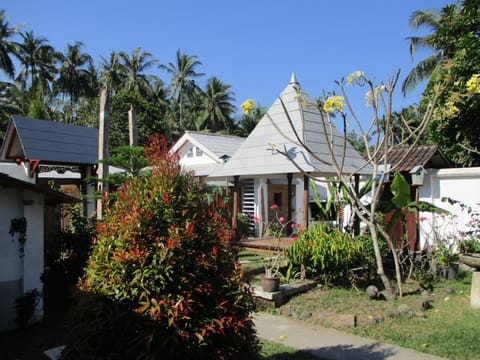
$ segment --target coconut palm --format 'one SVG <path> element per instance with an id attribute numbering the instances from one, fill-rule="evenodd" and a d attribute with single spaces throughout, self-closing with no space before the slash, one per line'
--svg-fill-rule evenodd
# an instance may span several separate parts
<path id="1" fill-rule="evenodd" d="M 20 84 L 22 90 L 24 90 L 30 86 L 34 86 L 38 81 L 45 92 L 49 92 L 50 88 L 50 84 L 54 79 L 54 75 L 56 71 L 55 64 L 55 59 L 57 55 L 52 46 L 48 45 L 46 38 L 40 37 L 36 37 L 32 31 L 24 33 L 19 33 L 23 40 L 22 42 L 18 44 L 18 52 L 16 55 L 20 63 L 21 67 L 16 79 Z"/>
<path id="2" fill-rule="evenodd" d="M 100 64 L 100 79 L 99 77 L 100 86 L 108 90 L 110 96 L 117 91 L 120 87 L 122 83 L 123 73 L 123 69 L 119 61 L 119 54 L 113 51 L 110 55 L 109 60 L 104 59 L 106 58 L 101 57 L 102 61 Z"/>
<path id="3" fill-rule="evenodd" d="M 207 129 L 214 132 L 221 131 L 225 131 L 228 133 L 233 130 L 234 126 L 232 115 L 235 111 L 235 107 L 232 103 L 235 99 L 234 95 L 231 91 L 231 86 L 225 84 L 216 77 L 213 77 L 208 80 L 202 99 L 202 108 L 200 116 L 196 125 L 198 130 L 203 129 Z"/>
<path id="4" fill-rule="evenodd" d="M 145 96 L 149 94 L 151 90 L 150 87 L 150 83 L 156 76 L 146 74 L 145 71 L 153 67 L 158 61 L 153 59 L 153 55 L 148 52 L 144 51 L 138 46 L 130 55 L 124 52 L 120 52 L 119 55 L 123 83 L 122 87 L 129 91 Z M 111 70 L 116 70 L 117 68 Z"/>
<path id="5" fill-rule="evenodd" d="M 66 54 L 58 53 L 58 59 L 61 64 L 59 72 L 59 76 L 55 83 L 54 87 L 57 92 L 69 97 L 72 114 L 73 116 L 75 113 L 75 106 L 80 98 L 80 97 L 91 93 L 91 75 L 88 68 L 92 63 L 92 58 L 86 53 L 82 52 L 83 43 L 78 41 L 73 44 L 74 45 L 68 44 Z"/>
<path id="6" fill-rule="evenodd" d="M 177 50 L 175 63 L 169 62 L 168 66 L 161 65 L 161 68 L 171 75 L 171 83 L 173 102 L 174 112 L 179 111 L 179 127 L 182 128 L 184 120 L 184 111 L 185 99 L 200 91 L 200 88 L 195 81 L 195 79 L 204 75 L 203 73 L 198 73 L 195 71 L 198 66 L 202 64 L 197 58 L 196 56 L 191 56 L 178 50 Z"/>
<path id="7" fill-rule="evenodd" d="M 436 71 L 440 70 L 441 65 L 444 60 L 449 57 L 448 49 L 438 46 L 434 40 L 434 36 L 438 32 L 443 17 L 449 16 L 459 11 L 461 5 L 447 5 L 440 11 L 432 9 L 423 11 L 419 10 L 412 13 L 409 20 L 410 27 L 415 30 L 425 27 L 431 31 L 427 36 L 414 36 L 406 38 L 410 41 L 410 53 L 413 61 L 415 49 L 420 48 L 425 48 L 430 49 L 434 52 L 429 56 L 422 60 L 411 70 L 402 83 L 402 93 L 405 96 L 423 81 L 429 79 Z"/>
<path id="8" fill-rule="evenodd" d="M 16 54 L 18 48 L 18 44 L 8 39 L 12 37 L 17 33 L 17 29 L 15 27 L 11 27 L 5 16 L 3 9 L 0 13 L 0 69 L 4 71 L 10 78 L 14 79 L 15 69 L 11 56 Z"/>

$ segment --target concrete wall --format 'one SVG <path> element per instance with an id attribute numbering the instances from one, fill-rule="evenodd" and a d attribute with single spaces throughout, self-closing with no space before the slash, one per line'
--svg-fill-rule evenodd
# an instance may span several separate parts
<path id="1" fill-rule="evenodd" d="M 18 218 L 23 216 L 23 191 L 18 189 L 4 188 L 0 187 L 0 284 L 0 331 L 11 329 L 15 327 L 14 319 L 15 315 L 13 310 L 14 300 L 23 294 L 24 260 L 20 255 L 20 249 L 18 241 L 18 233 L 13 239 L 9 232 L 11 218 Z"/>
<path id="2" fill-rule="evenodd" d="M 17 188 L 5 187 L 0 186 L 0 331 L 14 329 L 16 325 L 13 320 L 15 316 L 13 305 L 16 298 L 28 291 L 35 289 L 41 294 L 43 286 L 40 277 L 44 270 L 44 195 L 34 192 Z M 17 233 L 12 237 L 9 233 L 11 219 L 25 217 L 27 221 L 27 239 L 22 257 Z M 24 181 L 29 181 L 28 176 L 22 171 L 22 167 L 15 164 L 10 174 Z M 35 322 L 43 319 L 43 304 L 41 300 L 31 321 Z M 6 168 L 2 166 L 2 171 L 6 172 Z"/>
<path id="3" fill-rule="evenodd" d="M 434 215 L 424 212 L 420 212 L 420 244 L 422 248 L 427 248 L 436 244 L 436 238 L 447 239 L 455 247 L 454 243 L 462 238 L 461 233 L 468 229 L 468 224 L 471 218 L 469 214 L 458 205 L 452 205 L 447 202 L 442 201 L 442 198 L 448 197 L 461 202 L 475 210 L 480 211 L 480 167 L 468 168 L 442 169 L 439 170 L 428 169 L 425 178 L 424 185 L 420 188 L 419 195 L 419 200 L 428 202 L 446 210 L 450 214 Z"/>

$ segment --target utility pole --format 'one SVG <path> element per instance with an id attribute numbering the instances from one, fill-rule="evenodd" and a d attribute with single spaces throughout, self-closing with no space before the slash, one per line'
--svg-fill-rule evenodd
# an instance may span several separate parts
<path id="1" fill-rule="evenodd" d="M 129 145 L 132 146 L 138 146 L 138 138 L 137 131 L 136 116 L 135 109 L 134 111 L 133 106 L 131 106 L 129 112 L 128 110 L 129 130 Z"/>
<path id="2" fill-rule="evenodd" d="M 97 219 L 102 219 L 103 215 L 103 195 L 105 191 L 108 191 L 108 186 L 104 183 L 104 179 L 108 176 L 108 164 L 104 160 L 108 158 L 108 140 L 109 118 L 109 96 L 106 89 L 102 89 L 100 96 L 99 125 L 98 154 L 98 168 L 97 172 L 98 182 L 97 189 L 101 197 L 97 201 Z"/>

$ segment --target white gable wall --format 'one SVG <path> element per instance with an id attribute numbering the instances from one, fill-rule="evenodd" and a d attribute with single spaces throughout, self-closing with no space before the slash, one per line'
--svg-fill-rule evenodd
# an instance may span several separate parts
<path id="1" fill-rule="evenodd" d="M 177 153 L 179 157 L 179 161 L 181 165 L 189 166 L 192 165 L 217 164 L 219 164 L 218 160 L 214 159 L 205 152 L 195 145 L 187 141 L 180 149 Z M 192 150 L 191 152 L 192 156 L 190 157 L 188 156 L 190 147 Z M 201 154 L 198 153 L 198 150 L 200 150 Z"/>

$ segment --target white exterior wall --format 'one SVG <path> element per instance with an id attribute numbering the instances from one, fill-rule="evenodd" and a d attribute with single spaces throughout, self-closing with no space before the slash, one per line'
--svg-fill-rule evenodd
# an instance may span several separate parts
<path id="1" fill-rule="evenodd" d="M 44 270 L 44 195 L 34 192 L 16 188 L 5 188 L 0 185 L 0 331 L 15 329 L 16 325 L 13 320 L 15 316 L 13 306 L 16 298 L 31 290 L 37 289 L 40 294 L 43 287 L 40 277 Z M 27 231 L 23 257 L 21 256 L 17 233 L 13 239 L 9 232 L 11 219 L 25 217 L 27 221 Z M 25 171 L 25 167 L 14 164 L 4 164 L 0 166 L 0 171 L 24 181 L 33 182 Z M 31 321 L 35 322 L 43 319 L 43 304 L 41 300 Z"/>
<path id="2" fill-rule="evenodd" d="M 40 277 L 44 270 L 44 199 L 43 195 L 29 191 L 24 191 L 24 215 L 27 221 L 27 239 L 24 250 L 25 253 L 23 261 L 24 266 L 23 293 L 36 289 L 41 293 L 43 288 L 43 284 Z M 43 319 L 43 302 L 40 300 L 32 319 L 33 322 L 39 321 Z"/>
<path id="3" fill-rule="evenodd" d="M 480 212 L 480 167 L 474 168 L 466 168 L 444 169 L 436 170 L 428 169 L 425 176 L 424 185 L 420 187 L 419 196 L 419 200 L 431 203 L 450 212 L 454 216 L 434 216 L 430 213 L 422 212 L 419 214 L 420 218 L 420 245 L 422 249 L 428 248 L 430 246 L 435 246 L 435 237 L 439 236 L 452 242 L 456 240 L 460 240 L 459 233 L 467 229 L 470 218 L 466 211 L 462 211 L 459 205 L 451 205 L 441 199 L 447 197 L 459 201 L 473 208 Z"/>
<path id="4" fill-rule="evenodd" d="M 12 242 L 12 237 L 9 233 L 11 219 L 18 218 L 23 216 L 23 191 L 11 188 L 7 189 L 0 186 L 0 281 L 0 331 L 12 329 L 16 326 L 13 320 L 15 316 L 13 309 L 13 305 L 16 298 L 22 295 L 23 287 L 23 280 L 24 260 L 20 255 L 20 249 L 18 241 L 18 234 L 16 234 Z"/>

